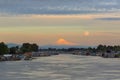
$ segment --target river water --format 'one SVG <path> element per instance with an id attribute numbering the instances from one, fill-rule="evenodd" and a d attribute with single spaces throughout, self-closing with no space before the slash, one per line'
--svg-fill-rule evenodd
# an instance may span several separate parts
<path id="1" fill-rule="evenodd" d="M 71 55 L 65 54 L 61 54 L 59 55 L 47 57 L 40 57 L 31 61 L 16 61 L 0 62 L 0 80 L 120 80 L 120 59 L 105 58 L 89 56 Z"/>

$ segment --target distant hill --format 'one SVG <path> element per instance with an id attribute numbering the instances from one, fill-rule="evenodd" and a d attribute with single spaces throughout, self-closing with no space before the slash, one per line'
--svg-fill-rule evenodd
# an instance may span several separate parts
<path id="1" fill-rule="evenodd" d="M 10 47 L 21 46 L 20 44 L 12 43 L 7 43 L 7 45 L 10 49 Z"/>
<path id="2" fill-rule="evenodd" d="M 40 46 L 38 47 L 43 49 L 46 48 L 44 49 L 50 48 L 54 48 L 58 49 L 65 48 L 65 49 L 70 48 L 86 48 L 90 47 L 90 46 L 86 46 L 76 45 L 71 46 L 73 45 L 42 45 L 44 46 Z M 20 48 L 21 44 L 11 43 L 7 43 L 7 45 L 9 48 L 12 47 L 19 46 Z M 91 46 L 92 47 L 97 47 L 95 46 Z"/>
<path id="3" fill-rule="evenodd" d="M 66 48 L 64 49 L 71 48 L 88 48 L 90 46 L 80 46 L 76 45 L 78 46 L 65 45 L 46 45 L 44 46 L 40 46 L 40 48 L 58 48 L 56 49 L 62 48 Z M 95 47 L 94 45 L 93 47 Z"/>

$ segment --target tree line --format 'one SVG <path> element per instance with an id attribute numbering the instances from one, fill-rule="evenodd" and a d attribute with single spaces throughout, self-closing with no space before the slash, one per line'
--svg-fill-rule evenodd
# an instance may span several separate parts
<path id="1" fill-rule="evenodd" d="M 39 46 L 35 43 L 32 44 L 28 43 L 23 43 L 21 47 L 17 46 L 8 48 L 8 46 L 3 42 L 1 42 L 0 45 L 0 55 L 9 54 L 19 54 L 20 53 L 21 54 L 27 52 L 33 52 L 34 51 L 35 52 L 39 50 Z"/>
<path id="2" fill-rule="evenodd" d="M 98 45 L 98 46 L 94 48 L 90 47 L 86 48 L 73 48 L 63 49 L 65 48 L 59 49 L 53 48 L 43 49 L 39 49 L 39 47 L 36 43 L 30 44 L 32 43 L 23 43 L 22 46 L 19 47 L 19 46 L 12 47 L 8 48 L 8 46 L 3 42 L 1 42 L 0 45 L 0 55 L 9 54 L 20 54 L 18 53 L 22 54 L 26 52 L 36 52 L 40 50 L 56 51 L 65 51 L 69 52 L 67 51 L 81 50 L 86 51 L 86 50 L 90 52 L 100 52 L 113 51 L 117 51 L 115 52 L 120 51 L 120 45 L 111 46 L 103 45 Z"/>
<path id="3" fill-rule="evenodd" d="M 108 46 L 104 45 L 99 45 L 97 48 L 98 51 L 103 51 L 101 52 L 110 51 L 120 51 L 120 45 L 110 46 L 109 44 Z"/>

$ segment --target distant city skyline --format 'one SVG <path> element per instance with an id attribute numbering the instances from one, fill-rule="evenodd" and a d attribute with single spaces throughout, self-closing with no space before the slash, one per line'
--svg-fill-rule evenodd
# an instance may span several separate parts
<path id="1" fill-rule="evenodd" d="M 86 46 L 96 46 L 100 44 L 111 45 L 119 45 L 120 43 L 120 0 L 17 0 L 13 1 L 9 0 L 0 0 L 0 42 L 13 43 L 15 43 L 20 44 L 25 42 L 36 43 L 40 45 L 68 45 L 79 46 L 77 45 Z"/>

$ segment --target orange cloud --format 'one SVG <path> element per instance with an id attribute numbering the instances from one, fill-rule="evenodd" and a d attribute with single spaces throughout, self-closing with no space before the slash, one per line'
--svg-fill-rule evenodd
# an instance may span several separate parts
<path id="1" fill-rule="evenodd" d="M 73 43 L 62 38 L 58 39 L 56 42 L 56 44 L 61 45 L 75 45 L 75 43 Z"/>

